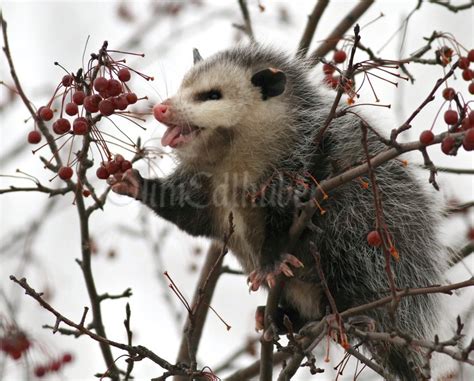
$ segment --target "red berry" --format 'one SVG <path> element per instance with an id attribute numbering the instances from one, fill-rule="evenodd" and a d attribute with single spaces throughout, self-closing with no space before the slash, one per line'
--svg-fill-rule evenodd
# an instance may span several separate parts
<path id="1" fill-rule="evenodd" d="M 84 92 L 79 90 L 74 93 L 72 97 L 73 102 L 77 105 L 82 105 L 84 101 L 85 96 L 86 96 Z"/>
<path id="2" fill-rule="evenodd" d="M 124 160 L 121 164 L 121 172 L 125 172 L 130 169 L 132 168 L 132 163 L 130 161 L 126 160 Z"/>
<path id="3" fill-rule="evenodd" d="M 125 110 L 128 106 L 128 101 L 126 96 L 125 95 L 121 95 L 117 97 L 116 96 L 113 100 L 114 106 L 116 109 L 122 110 Z"/>
<path id="4" fill-rule="evenodd" d="M 474 111 L 470 111 L 468 115 L 469 120 L 471 125 L 474 126 Z"/>
<path id="5" fill-rule="evenodd" d="M 464 69 L 462 73 L 462 76 L 465 81 L 469 81 L 473 79 L 473 74 L 472 70 L 468 69 Z"/>
<path id="6" fill-rule="evenodd" d="M 117 96 L 122 93 L 123 89 L 122 90 L 122 85 L 119 81 L 114 79 L 110 79 L 108 82 L 108 86 L 107 90 L 109 95 L 112 96 Z"/>
<path id="7" fill-rule="evenodd" d="M 113 114 L 115 109 L 114 106 L 113 102 L 110 100 L 106 99 L 99 102 L 99 109 L 101 113 L 102 114 L 106 116 L 112 115 Z"/>
<path id="8" fill-rule="evenodd" d="M 455 139 L 451 136 L 448 135 L 442 140 L 441 145 L 441 149 L 444 154 L 449 155 L 455 145 Z"/>
<path id="9" fill-rule="evenodd" d="M 73 133 L 76 135 L 84 135 L 88 133 L 89 129 L 89 125 L 87 119 L 83 117 L 79 117 L 74 120 L 73 125 Z"/>
<path id="10" fill-rule="evenodd" d="M 126 96 L 127 100 L 129 104 L 134 104 L 136 103 L 138 99 L 136 94 L 134 93 L 127 93 Z"/>
<path id="11" fill-rule="evenodd" d="M 114 160 L 111 160 L 105 164 L 105 167 L 107 171 L 109 174 L 113 174 L 117 173 L 120 169 L 120 167 L 118 163 Z"/>
<path id="12" fill-rule="evenodd" d="M 72 85 L 74 79 L 73 76 L 68 74 L 68 75 L 63 76 L 62 81 L 63 86 L 67 87 Z"/>
<path id="13" fill-rule="evenodd" d="M 420 135 L 419 140 L 422 144 L 427 145 L 431 143 L 434 139 L 434 135 L 432 131 L 430 130 L 424 130 Z"/>
<path id="14" fill-rule="evenodd" d="M 332 65 L 328 64 L 324 64 L 323 67 L 323 73 L 327 75 L 331 75 L 330 74 L 334 73 L 335 69 Z"/>
<path id="15" fill-rule="evenodd" d="M 324 80 L 327 84 L 327 85 L 333 89 L 336 89 L 338 85 L 339 81 L 339 76 L 335 77 L 331 75 L 326 75 Z"/>
<path id="16" fill-rule="evenodd" d="M 107 170 L 104 166 L 102 166 L 98 168 L 96 172 L 96 176 L 100 179 L 107 179 L 109 176 L 109 174 Z"/>
<path id="17" fill-rule="evenodd" d="M 60 119 L 53 123 L 53 131 L 58 134 L 61 135 L 67 133 L 71 128 L 70 121 L 64 118 L 60 118 Z"/>
<path id="18" fill-rule="evenodd" d="M 454 110 L 447 110 L 444 115 L 444 119 L 447 124 L 452 125 L 456 124 L 458 121 L 458 113 Z"/>
<path id="19" fill-rule="evenodd" d="M 467 236 L 469 240 L 473 241 L 474 239 L 474 227 L 470 227 L 468 231 L 468 232 Z"/>
<path id="20" fill-rule="evenodd" d="M 471 82 L 468 87 L 468 90 L 470 94 L 474 94 L 474 82 Z"/>
<path id="21" fill-rule="evenodd" d="M 59 177 L 64 180 L 68 180 L 72 177 L 73 173 L 73 169 L 71 167 L 67 166 L 63 167 L 61 167 L 58 172 Z"/>
<path id="22" fill-rule="evenodd" d="M 472 49 L 468 52 L 467 57 L 468 58 L 470 62 L 474 62 L 474 49 Z"/>
<path id="23" fill-rule="evenodd" d="M 336 63 L 342 63 L 346 60 L 347 56 L 345 52 L 342 50 L 338 50 L 334 52 L 333 59 Z"/>
<path id="24" fill-rule="evenodd" d="M 40 108 L 38 113 L 40 118 L 44 121 L 48 121 L 52 119 L 53 117 L 53 112 L 51 108 L 44 106 Z"/>
<path id="25" fill-rule="evenodd" d="M 470 128 L 466 133 L 463 139 L 463 147 L 466 151 L 470 151 L 474 150 L 474 128 Z"/>
<path id="26" fill-rule="evenodd" d="M 99 103 L 101 99 L 100 96 L 96 95 L 91 95 L 93 96 L 89 96 L 85 97 L 84 102 L 84 107 L 86 110 L 87 111 L 91 113 L 94 113 L 99 111 Z"/>
<path id="27" fill-rule="evenodd" d="M 62 365 L 60 361 L 56 360 L 51 363 L 49 367 L 50 371 L 55 372 L 56 372 L 60 369 Z"/>
<path id="28" fill-rule="evenodd" d="M 28 135 L 28 143 L 33 144 L 38 144 L 41 140 L 41 135 L 38 131 L 34 130 L 35 131 L 30 131 Z"/>
<path id="29" fill-rule="evenodd" d="M 459 61 L 458 67 L 461 69 L 467 69 L 469 67 L 470 63 L 468 58 L 466 57 L 460 57 L 458 63 Z"/>
<path id="30" fill-rule="evenodd" d="M 78 112 L 78 108 L 77 104 L 73 103 L 68 103 L 67 105 L 66 103 L 65 110 L 66 114 L 73 116 L 77 114 Z"/>
<path id="31" fill-rule="evenodd" d="M 450 87 L 448 87 L 444 89 L 442 93 L 443 98 L 449 101 L 453 100 L 454 98 L 456 93 L 454 89 Z"/>
<path id="32" fill-rule="evenodd" d="M 379 232 L 374 230 L 374 231 L 369 232 L 367 236 L 367 241 L 370 246 L 378 247 L 380 246 L 382 242 Z"/>
<path id="33" fill-rule="evenodd" d="M 93 86 L 96 91 L 101 92 L 105 92 L 107 89 L 109 84 L 108 80 L 104 77 L 97 77 L 94 81 L 94 82 Z"/>
<path id="34" fill-rule="evenodd" d="M 88 197 L 92 194 L 91 193 L 89 190 L 85 189 L 82 193 L 84 197 Z"/>
<path id="35" fill-rule="evenodd" d="M 46 368 L 42 366 L 37 366 L 34 370 L 34 372 L 35 376 L 39 378 L 43 377 L 46 373 Z"/>
<path id="36" fill-rule="evenodd" d="M 23 352 L 29 349 L 31 345 L 31 343 L 30 341 L 24 333 L 20 333 L 18 338 L 17 341 L 17 346 L 20 351 Z"/>
<path id="37" fill-rule="evenodd" d="M 466 131 L 470 129 L 471 128 L 471 124 L 469 119 L 470 118 L 466 117 L 462 120 L 462 122 L 461 126 L 462 130 Z"/>
<path id="38" fill-rule="evenodd" d="M 62 362 L 64 363 L 68 363 L 72 361 L 73 357 L 72 358 L 72 354 L 68 353 L 65 353 L 62 358 Z"/>
<path id="39" fill-rule="evenodd" d="M 12 348 L 9 353 L 10 357 L 14 360 L 16 360 L 20 359 L 22 355 L 22 351 L 21 350 L 17 348 Z"/>
<path id="40" fill-rule="evenodd" d="M 130 73 L 129 69 L 125 68 L 123 68 L 119 70 L 117 75 L 120 80 L 120 81 L 125 82 L 129 81 L 131 77 L 131 73 Z"/>

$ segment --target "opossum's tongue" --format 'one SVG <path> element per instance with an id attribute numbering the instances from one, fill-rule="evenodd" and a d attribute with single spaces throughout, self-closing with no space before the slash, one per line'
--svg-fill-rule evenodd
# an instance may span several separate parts
<path id="1" fill-rule="evenodd" d="M 161 140 L 162 145 L 165 147 L 169 145 L 173 148 L 178 144 L 179 137 L 183 129 L 179 126 L 168 126 L 166 131 L 163 136 Z"/>

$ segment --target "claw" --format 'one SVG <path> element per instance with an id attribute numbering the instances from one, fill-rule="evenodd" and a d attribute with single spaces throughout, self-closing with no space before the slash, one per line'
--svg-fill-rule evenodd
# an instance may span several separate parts
<path id="1" fill-rule="evenodd" d="M 270 273 L 271 274 L 268 274 L 266 278 L 267 282 L 269 288 L 273 288 L 274 287 L 276 283 L 274 275 Z"/>
<path id="2" fill-rule="evenodd" d="M 294 277 L 294 274 L 288 265 L 286 265 L 283 261 L 280 266 L 280 269 L 283 274 L 288 277 Z"/>
<path id="3" fill-rule="evenodd" d="M 291 254 L 287 254 L 289 253 L 285 254 L 283 258 L 283 262 L 287 262 L 296 268 L 303 268 L 304 266 L 304 264 L 297 258 Z"/>
<path id="4" fill-rule="evenodd" d="M 249 275 L 247 279 L 247 283 L 249 286 L 249 293 L 253 291 L 257 291 L 259 288 L 261 284 L 261 278 L 257 271 L 255 270 L 249 274 Z"/>
<path id="5" fill-rule="evenodd" d="M 298 259 L 294 256 L 290 254 L 285 254 L 280 261 L 278 261 L 275 263 L 273 268 L 267 269 L 256 269 L 250 273 L 247 279 L 247 283 L 249 286 L 249 292 L 258 290 L 262 284 L 266 283 L 270 289 L 276 286 L 276 278 L 279 274 L 283 273 L 288 278 L 294 277 L 294 273 L 291 267 L 298 268 L 304 267 L 303 263 Z"/>

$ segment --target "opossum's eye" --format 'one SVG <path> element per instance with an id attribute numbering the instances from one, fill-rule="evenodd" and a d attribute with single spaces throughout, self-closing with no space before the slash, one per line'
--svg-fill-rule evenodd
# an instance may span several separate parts
<path id="1" fill-rule="evenodd" d="M 271 97 L 277 96 L 283 93 L 285 89 L 286 85 L 286 76 L 284 72 L 280 70 L 272 68 L 267 68 L 256 73 L 252 76 L 251 81 L 254 86 L 260 87 L 262 95 L 262 99 L 265 100 Z"/>
<path id="2" fill-rule="evenodd" d="M 204 101 L 213 100 L 218 100 L 222 98 L 222 94 L 220 90 L 214 89 L 209 91 L 198 93 L 195 98 L 196 100 L 204 102 Z"/>

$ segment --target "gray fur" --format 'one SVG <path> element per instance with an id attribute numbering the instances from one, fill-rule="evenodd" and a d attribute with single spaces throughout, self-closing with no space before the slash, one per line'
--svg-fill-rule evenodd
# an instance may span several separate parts
<path id="1" fill-rule="evenodd" d="M 222 52 L 196 64 L 186 76 L 182 86 L 190 89 L 203 76 L 210 76 L 209 82 L 220 76 L 213 71 L 225 69 L 229 79 L 242 68 L 243 77 L 233 79 L 238 83 L 247 83 L 252 93 L 251 74 L 269 67 L 284 71 L 288 80 L 283 94 L 264 101 L 257 97 L 246 105 L 250 114 L 261 102 L 282 112 L 277 118 L 265 113 L 253 126 L 259 139 L 247 139 L 240 124 L 211 132 L 206 145 L 198 154 L 177 152 L 180 163 L 175 173 L 163 180 L 143 180 L 143 200 L 159 214 L 193 235 L 202 235 L 217 239 L 222 238 L 227 228 L 226 217 L 231 210 L 236 218 L 236 232 L 229 245 L 242 264 L 245 271 L 271 268 L 279 261 L 296 208 L 291 191 L 299 187 L 284 174 L 302 175 L 308 171 L 319 181 L 366 159 L 361 144 L 360 120 L 351 114 L 333 121 L 317 151 L 313 143 L 329 112 L 333 99 L 310 79 L 311 71 L 304 62 L 255 44 Z M 320 252 L 324 273 L 338 305 L 339 311 L 375 300 L 388 294 L 389 287 L 385 270 L 385 258 L 381 250 L 370 247 L 366 241 L 367 233 L 376 227 L 372 191 L 362 189 L 358 181 L 352 181 L 332 191 L 322 205 L 327 212 L 323 215 L 316 214 L 312 220 L 318 229 L 306 230 L 293 254 L 305 264 L 305 268 L 295 271 L 295 277 L 287 280 L 284 291 L 282 305 L 296 310 L 304 321 L 320 319 L 326 310 L 326 302 L 321 292 L 313 258 L 308 251 L 309 241 L 314 241 Z M 440 283 L 445 266 L 436 232 L 438 223 L 432 200 L 410 170 L 393 160 L 376 169 L 376 176 L 382 199 L 386 221 L 400 255 L 400 262 L 392 261 L 397 287 L 421 287 Z M 403 298 L 398 309 L 394 326 L 384 308 L 368 313 L 378 324 L 378 329 L 385 331 L 400 330 L 414 337 L 432 339 L 439 316 L 438 298 L 434 295 Z M 412 380 L 416 378 L 410 362 L 416 367 L 421 365 L 421 354 L 387 345 L 368 347 L 385 367 L 403 380 Z M 217 206 L 211 200 L 226 171 L 235 174 L 237 181 L 228 183 L 228 202 Z M 255 205 L 242 196 L 257 191 L 267 184 L 267 191 Z M 372 155 L 385 148 L 369 130 L 369 147 Z M 193 124 L 193 103 L 180 108 L 189 124 Z M 239 162 L 249 168 L 250 176 L 245 182 L 241 177 Z M 170 196 L 170 190 L 181 185 L 186 197 Z M 161 199 L 164 193 L 168 194 L 166 202 Z M 223 88 L 224 99 L 227 89 Z"/>

